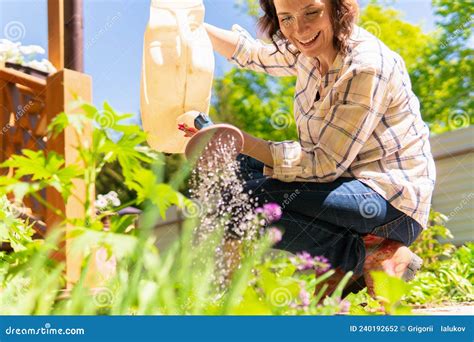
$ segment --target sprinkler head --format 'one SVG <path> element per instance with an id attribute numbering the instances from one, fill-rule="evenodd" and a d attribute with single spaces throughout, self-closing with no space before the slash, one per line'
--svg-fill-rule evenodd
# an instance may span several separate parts
<path id="1" fill-rule="evenodd" d="M 185 152 L 186 158 L 191 161 L 196 161 L 200 157 L 207 158 L 207 156 L 215 156 L 219 154 L 219 149 L 228 148 L 230 152 L 235 153 L 234 160 L 243 148 L 244 138 L 242 132 L 237 127 L 227 124 L 214 124 L 214 125 L 201 129 L 191 138 L 186 147 Z"/>

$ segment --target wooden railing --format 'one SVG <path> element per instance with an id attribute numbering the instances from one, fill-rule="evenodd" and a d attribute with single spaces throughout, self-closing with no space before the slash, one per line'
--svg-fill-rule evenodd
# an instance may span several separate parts
<path id="1" fill-rule="evenodd" d="M 0 70 L 0 161 L 4 161 L 14 154 L 18 154 L 24 149 L 54 151 L 64 157 L 66 166 L 77 162 L 77 152 L 75 146 L 92 140 L 92 128 L 86 130 L 80 141 L 69 127 L 60 135 L 53 140 L 48 140 L 46 133 L 47 126 L 56 115 L 62 112 L 67 112 L 67 104 L 71 102 L 75 96 L 90 102 L 92 98 L 92 80 L 88 75 L 65 69 L 46 77 L 32 76 L 20 71 L 9 68 L 2 64 Z M 74 183 L 75 187 L 74 194 L 66 203 L 55 189 L 49 188 L 40 194 L 51 206 L 60 210 L 70 219 L 84 217 L 84 203 L 86 195 L 85 184 L 79 180 Z M 31 198 L 25 198 L 24 205 L 31 210 L 31 214 L 41 223 L 37 226 L 38 234 L 45 235 L 60 224 L 62 220 L 53 211 Z M 53 257 L 66 262 L 66 275 L 69 282 L 73 283 L 79 278 L 81 258 L 70 257 L 70 241 L 62 238 L 62 244 L 59 252 Z M 2 175 L 11 174 L 12 170 L 2 169 Z M 66 226 L 66 233 L 71 227 Z"/>

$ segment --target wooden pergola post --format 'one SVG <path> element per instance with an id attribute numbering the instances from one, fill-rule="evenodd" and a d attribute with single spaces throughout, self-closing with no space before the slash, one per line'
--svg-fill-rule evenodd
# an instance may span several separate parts
<path id="1" fill-rule="evenodd" d="M 48 0 L 48 57 L 51 63 L 59 70 L 64 69 L 64 60 L 65 62 L 64 53 L 64 0 Z"/>
<path id="2" fill-rule="evenodd" d="M 70 102 L 74 100 L 73 96 L 77 96 L 88 102 L 92 102 L 92 80 L 90 76 L 72 70 L 64 69 L 47 78 L 47 89 L 46 96 L 48 123 L 57 115 L 62 112 L 67 112 L 67 107 Z M 92 144 L 92 127 L 85 127 L 83 135 L 79 136 L 76 134 L 73 127 L 66 127 L 63 133 L 54 139 L 48 139 L 47 146 L 48 151 L 54 151 L 64 156 L 66 166 L 77 163 L 78 156 L 77 147 L 83 144 Z M 60 193 L 53 188 L 48 188 L 46 194 L 46 200 L 56 208 L 60 209 L 65 214 L 68 219 L 84 218 L 86 214 L 84 211 L 84 202 L 86 198 L 86 184 L 81 180 L 74 180 L 74 191 L 75 197 L 71 196 L 65 204 Z M 70 224 L 66 225 L 65 241 L 57 258 L 66 262 L 66 275 L 68 280 L 68 284 L 74 283 L 79 279 L 82 259 L 81 255 L 73 255 L 71 252 L 71 245 L 73 241 L 68 234 L 73 228 Z M 49 212 L 46 218 L 46 225 L 49 229 L 53 229 L 63 220 L 52 212 Z M 95 194 L 90 194 L 93 200 Z"/>
<path id="3" fill-rule="evenodd" d="M 68 112 L 68 105 L 76 97 L 88 102 L 92 102 L 92 78 L 82 73 L 83 69 L 83 53 L 82 0 L 48 0 L 48 47 L 49 59 L 59 71 L 47 78 L 46 96 L 48 123 L 61 112 Z M 47 149 L 64 156 L 66 166 L 77 163 L 77 146 L 92 143 L 92 127 L 86 127 L 83 135 L 78 137 L 72 127 L 67 127 L 61 135 L 47 142 Z M 85 217 L 84 204 L 86 197 L 86 186 L 83 181 L 75 180 L 74 197 L 70 197 L 65 204 L 60 193 L 53 189 L 48 189 L 46 193 L 46 200 L 55 207 L 60 209 L 70 219 Z M 71 248 L 72 240 L 68 233 L 74 227 L 67 225 L 61 250 L 55 257 L 66 262 L 66 274 L 69 287 L 79 279 L 81 270 L 82 255 L 72 255 Z M 50 211 L 45 219 L 48 229 L 53 229 L 61 222 L 61 218 Z M 92 200 L 96 194 L 90 193 Z"/>

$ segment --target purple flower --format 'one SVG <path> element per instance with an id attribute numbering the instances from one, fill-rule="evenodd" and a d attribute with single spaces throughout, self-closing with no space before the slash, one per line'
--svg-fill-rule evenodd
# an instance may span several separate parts
<path id="1" fill-rule="evenodd" d="M 276 244 L 282 240 L 282 233 L 278 228 L 272 227 L 270 229 L 269 227 L 268 233 L 273 244 Z"/>
<path id="2" fill-rule="evenodd" d="M 314 265 L 315 271 L 318 276 L 323 274 L 328 271 L 331 267 L 330 263 L 329 263 L 328 259 L 323 256 L 317 256 L 313 258 L 314 262 Z"/>
<path id="3" fill-rule="evenodd" d="M 304 251 L 300 253 L 297 253 L 295 257 L 290 258 L 290 261 L 296 266 L 299 271 L 310 270 L 308 269 L 313 269 L 314 265 L 314 259 L 308 252 Z"/>
<path id="4" fill-rule="evenodd" d="M 282 213 L 281 207 L 278 204 L 274 203 L 268 203 L 263 205 L 263 207 L 259 208 L 256 209 L 256 213 L 260 213 L 264 215 L 267 220 L 271 223 L 280 220 Z"/>

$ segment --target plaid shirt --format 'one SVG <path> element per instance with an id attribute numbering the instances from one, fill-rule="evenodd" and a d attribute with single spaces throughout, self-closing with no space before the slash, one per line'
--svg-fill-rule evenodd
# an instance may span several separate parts
<path id="1" fill-rule="evenodd" d="M 274 162 L 273 168 L 265 167 L 265 174 L 281 181 L 331 182 L 340 177 L 356 178 L 376 191 L 395 207 L 413 218 L 426 229 L 435 179 L 435 167 L 429 143 L 429 129 L 420 116 L 419 101 L 412 91 L 411 84 L 403 59 L 368 32 L 356 26 L 349 42 L 351 52 L 345 56 L 338 55 L 326 75 L 321 77 L 317 59 L 299 55 L 296 59 L 282 44 L 278 53 L 273 45 L 254 40 L 241 26 L 235 25 L 232 29 L 240 33 L 238 45 L 231 59 L 239 67 L 278 76 L 297 76 L 294 100 L 294 115 L 298 132 L 299 141 L 269 142 Z"/>

